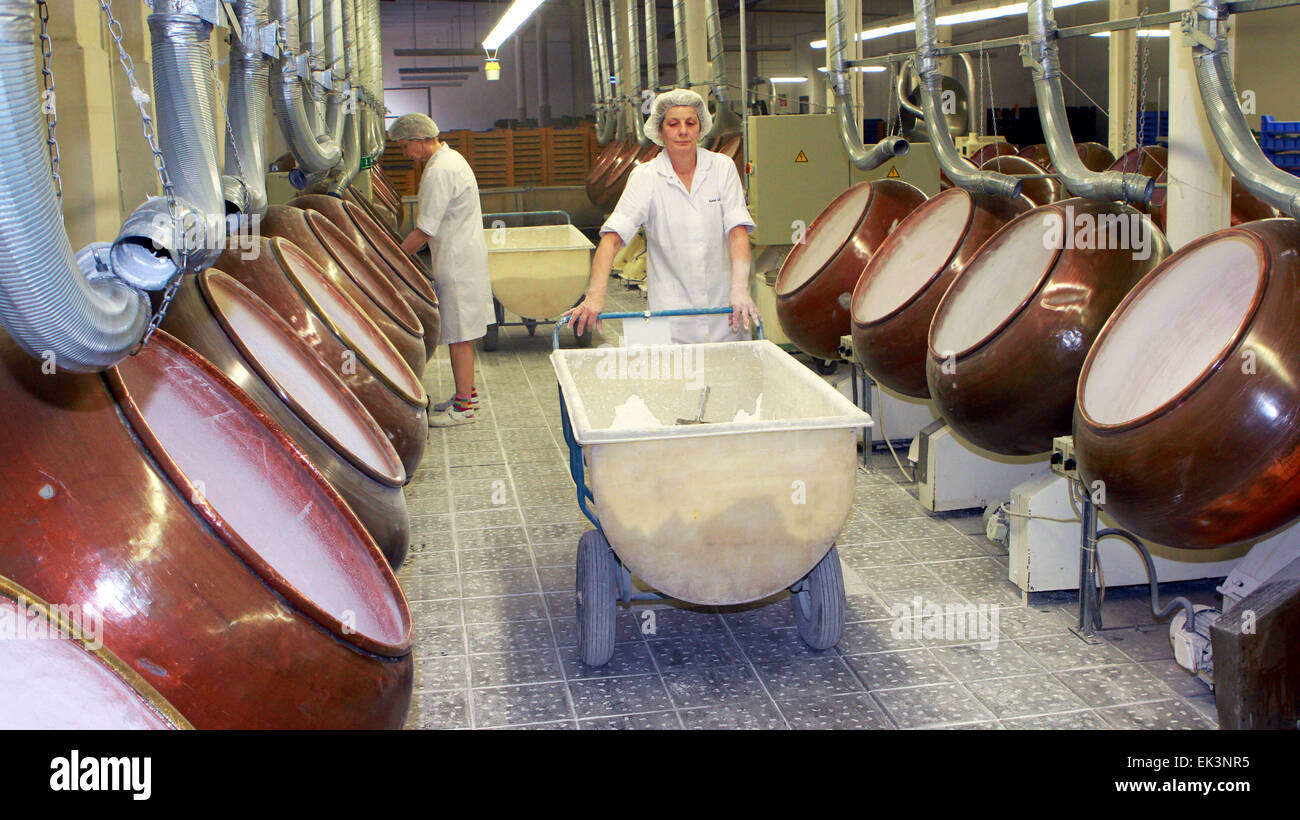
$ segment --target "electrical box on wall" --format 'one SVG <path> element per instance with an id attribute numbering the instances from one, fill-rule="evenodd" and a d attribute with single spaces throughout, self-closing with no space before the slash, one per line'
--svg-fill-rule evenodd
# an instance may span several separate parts
<path id="1" fill-rule="evenodd" d="M 783 245 L 797 242 L 801 233 L 833 199 L 853 184 L 866 180 L 897 178 L 917 186 L 929 196 L 938 193 L 938 165 L 936 156 L 928 143 L 913 143 L 907 156 L 895 158 L 870 171 L 853 169 L 840 139 L 837 116 L 832 114 L 776 115 L 748 117 L 747 136 L 750 165 L 748 184 L 750 208 L 755 218 L 754 242 L 759 245 Z"/>

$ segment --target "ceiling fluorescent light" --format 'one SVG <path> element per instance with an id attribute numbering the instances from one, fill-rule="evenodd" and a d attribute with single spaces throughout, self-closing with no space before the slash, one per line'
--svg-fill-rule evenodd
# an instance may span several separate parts
<path id="1" fill-rule="evenodd" d="M 878 65 L 873 65 L 869 66 L 853 66 L 854 70 L 866 73 L 883 73 L 888 69 L 884 66 Z M 827 73 L 827 68 L 823 66 L 816 69 L 822 73 Z"/>
<path id="2" fill-rule="evenodd" d="M 936 24 L 940 26 L 949 26 L 1027 14 L 1027 3 L 1015 3 L 991 8 L 940 16 L 936 18 Z M 858 41 L 864 41 L 912 31 L 915 31 L 915 22 L 905 22 L 899 24 L 877 27 L 860 32 L 857 36 Z M 1097 0 L 1057 0 L 1053 5 L 1057 9 L 1090 2 Z M 827 40 L 817 40 L 809 44 L 814 49 L 827 48 Z"/>
<path id="3" fill-rule="evenodd" d="M 775 84 L 788 84 L 803 83 L 808 81 L 808 77 L 794 76 L 785 76 L 781 77 L 773 77 L 769 78 L 769 82 Z"/>
<path id="4" fill-rule="evenodd" d="M 1138 37 L 1149 37 L 1166 38 L 1170 37 L 1170 31 L 1167 29 L 1143 29 L 1137 31 Z M 1090 35 L 1092 37 L 1108 38 L 1111 32 L 1097 32 Z"/>
<path id="5" fill-rule="evenodd" d="M 486 51 L 493 52 L 521 26 L 541 4 L 545 0 L 515 0 L 507 10 L 500 20 L 483 41 L 483 46 Z"/>

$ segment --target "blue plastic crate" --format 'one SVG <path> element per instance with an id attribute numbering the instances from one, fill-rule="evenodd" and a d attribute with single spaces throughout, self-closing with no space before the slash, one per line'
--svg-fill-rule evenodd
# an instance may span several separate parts
<path id="1" fill-rule="evenodd" d="M 1259 142 L 1261 148 L 1267 152 L 1272 151 L 1300 151 L 1300 137 L 1284 137 L 1272 136 L 1266 133 L 1261 135 Z"/>
<path id="2" fill-rule="evenodd" d="M 1290 171 L 1296 170 L 1300 170 L 1300 153 L 1292 153 L 1290 154 L 1279 154 L 1269 155 L 1269 159 L 1279 168 Z"/>
<path id="3" fill-rule="evenodd" d="M 1277 121 L 1268 115 L 1263 115 L 1261 119 L 1261 133 L 1266 134 L 1300 134 L 1300 122 L 1294 121 Z"/>

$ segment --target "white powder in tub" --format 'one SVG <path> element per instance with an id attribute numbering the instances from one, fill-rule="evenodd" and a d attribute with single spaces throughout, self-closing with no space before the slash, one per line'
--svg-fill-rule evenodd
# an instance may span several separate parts
<path id="1" fill-rule="evenodd" d="M 613 421 L 608 429 L 612 430 L 621 429 L 637 429 L 654 428 L 663 426 L 639 395 L 634 394 L 624 403 L 616 407 Z"/>
<path id="2" fill-rule="evenodd" d="M 761 414 L 762 394 L 760 394 L 756 401 L 754 414 L 750 414 L 743 409 L 738 410 L 732 422 L 744 422 L 757 421 L 761 419 Z"/>

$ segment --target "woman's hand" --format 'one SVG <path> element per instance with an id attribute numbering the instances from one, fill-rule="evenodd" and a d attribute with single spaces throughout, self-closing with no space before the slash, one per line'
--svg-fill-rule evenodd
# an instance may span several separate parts
<path id="1" fill-rule="evenodd" d="M 603 323 L 598 319 L 599 315 L 604 309 L 604 299 L 595 298 L 589 294 L 579 305 L 567 311 L 563 315 L 571 318 L 576 334 L 581 335 L 585 333 L 587 329 L 593 327 L 598 331 L 602 330 Z"/>
<path id="2" fill-rule="evenodd" d="M 742 324 L 747 331 L 752 325 L 756 327 L 761 319 L 759 310 L 747 290 L 738 290 L 733 288 L 729 305 L 733 308 L 730 318 L 730 327 L 733 332 L 738 331 Z"/>

